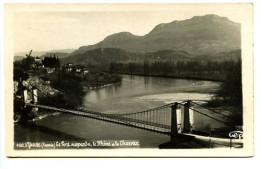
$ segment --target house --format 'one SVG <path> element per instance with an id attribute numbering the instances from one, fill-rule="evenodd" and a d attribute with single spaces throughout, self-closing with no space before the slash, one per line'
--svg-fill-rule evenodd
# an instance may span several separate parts
<path id="1" fill-rule="evenodd" d="M 74 65 L 72 63 L 68 63 L 66 64 L 59 69 L 62 70 L 66 72 L 72 72 L 74 68 Z"/>
<path id="2" fill-rule="evenodd" d="M 66 67 L 63 69 L 67 72 L 72 72 L 72 67 Z"/>
<path id="3" fill-rule="evenodd" d="M 72 63 L 68 63 L 64 66 L 67 67 L 73 67 L 73 64 Z"/>
<path id="4" fill-rule="evenodd" d="M 49 73 L 53 73 L 55 70 L 55 68 L 46 68 L 48 74 Z"/>
<path id="5" fill-rule="evenodd" d="M 75 68 L 75 72 L 78 73 L 79 73 L 83 70 L 80 68 Z"/>
<path id="6" fill-rule="evenodd" d="M 84 67 L 85 66 L 79 65 L 74 65 L 71 63 L 67 63 L 67 64 L 61 67 L 60 66 L 60 70 L 62 70 L 68 73 L 73 73 L 83 75 L 85 75 L 89 73 L 89 70 Z"/>
<path id="7" fill-rule="evenodd" d="M 43 62 L 42 64 L 42 59 L 37 56 L 37 57 L 34 58 L 34 61 L 32 65 L 33 68 L 39 68 L 44 67 Z"/>
<path id="8" fill-rule="evenodd" d="M 35 65 L 36 64 L 42 64 L 42 59 L 37 56 L 37 57 L 34 58 Z"/>
<path id="9" fill-rule="evenodd" d="M 82 72 L 83 75 L 85 75 L 89 73 L 89 70 L 87 69 L 83 69 Z"/>

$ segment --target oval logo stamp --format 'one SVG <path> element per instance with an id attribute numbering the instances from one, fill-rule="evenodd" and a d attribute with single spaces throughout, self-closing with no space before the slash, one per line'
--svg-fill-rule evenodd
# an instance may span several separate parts
<path id="1" fill-rule="evenodd" d="M 229 137 L 232 138 L 239 139 L 243 139 L 243 132 L 241 131 L 233 131 L 229 133 Z"/>

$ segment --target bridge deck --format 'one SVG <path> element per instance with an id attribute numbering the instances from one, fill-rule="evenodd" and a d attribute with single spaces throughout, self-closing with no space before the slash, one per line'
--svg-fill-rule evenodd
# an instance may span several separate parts
<path id="1" fill-rule="evenodd" d="M 163 134 L 171 135 L 170 134 L 171 129 L 170 126 L 153 122 L 132 118 L 121 116 L 123 115 L 108 114 L 97 112 L 85 110 L 83 111 L 75 110 L 71 110 L 60 108 L 49 106 L 44 105 L 34 104 L 27 103 L 26 106 L 28 106 L 46 109 L 60 112 L 64 113 L 68 113 L 72 114 L 86 117 L 113 123 L 118 123 L 116 124 L 124 125 L 132 127 L 138 128 L 155 132 Z"/>

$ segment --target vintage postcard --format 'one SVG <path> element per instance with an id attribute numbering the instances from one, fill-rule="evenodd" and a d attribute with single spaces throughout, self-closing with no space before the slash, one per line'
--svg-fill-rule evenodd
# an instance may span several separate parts
<path id="1" fill-rule="evenodd" d="M 5 76 L 6 156 L 11 157 L 249 157 L 254 155 L 254 144 L 253 63 L 253 4 L 226 4 L 221 4 L 5 4 Z"/>

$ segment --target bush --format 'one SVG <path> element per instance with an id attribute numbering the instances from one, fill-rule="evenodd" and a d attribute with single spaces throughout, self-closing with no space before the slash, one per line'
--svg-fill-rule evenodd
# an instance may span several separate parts
<path id="1" fill-rule="evenodd" d="M 28 73 L 26 73 L 24 69 L 17 67 L 14 68 L 13 76 L 13 80 L 15 81 L 19 81 L 21 77 L 22 80 L 27 80 L 29 77 Z"/>

